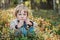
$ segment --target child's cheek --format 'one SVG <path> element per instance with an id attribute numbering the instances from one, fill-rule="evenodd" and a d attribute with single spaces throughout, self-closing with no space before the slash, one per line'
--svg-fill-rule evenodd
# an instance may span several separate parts
<path id="1" fill-rule="evenodd" d="M 17 19 L 20 20 L 21 20 L 21 18 L 18 14 Z"/>
<path id="2" fill-rule="evenodd" d="M 24 17 L 23 15 L 23 19 L 26 20 L 27 18 L 26 14 Z"/>

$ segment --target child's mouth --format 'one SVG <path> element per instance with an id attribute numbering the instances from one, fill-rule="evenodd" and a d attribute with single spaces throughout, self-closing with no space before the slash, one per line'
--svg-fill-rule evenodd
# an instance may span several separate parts
<path id="1" fill-rule="evenodd" d="M 25 19 L 20 19 L 23 20 Z"/>

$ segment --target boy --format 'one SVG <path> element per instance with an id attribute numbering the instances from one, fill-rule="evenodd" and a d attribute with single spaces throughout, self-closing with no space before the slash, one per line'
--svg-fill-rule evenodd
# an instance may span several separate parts
<path id="1" fill-rule="evenodd" d="M 12 22 L 11 20 L 10 27 L 11 30 L 15 30 L 15 34 L 16 36 L 20 34 L 23 34 L 24 36 L 28 36 L 27 35 L 28 30 L 31 34 L 34 30 L 34 26 L 38 26 L 37 25 L 36 23 L 31 21 L 28 17 L 29 16 L 28 13 L 28 9 L 25 5 L 21 4 L 22 5 L 18 5 L 15 9 L 15 13 L 16 19 L 15 18 Z"/>

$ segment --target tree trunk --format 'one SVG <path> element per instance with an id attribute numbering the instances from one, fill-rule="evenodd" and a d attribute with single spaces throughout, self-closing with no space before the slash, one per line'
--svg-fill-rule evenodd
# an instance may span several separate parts
<path id="1" fill-rule="evenodd" d="M 31 0 L 31 7 L 33 10 L 35 6 L 34 5 L 34 0 Z"/>
<path id="2" fill-rule="evenodd" d="M 6 0 L 5 3 L 5 8 L 8 8 L 10 5 L 10 0 Z"/>
<path id="3" fill-rule="evenodd" d="M 1 0 L 0 1 L 0 9 L 1 7 Z"/>

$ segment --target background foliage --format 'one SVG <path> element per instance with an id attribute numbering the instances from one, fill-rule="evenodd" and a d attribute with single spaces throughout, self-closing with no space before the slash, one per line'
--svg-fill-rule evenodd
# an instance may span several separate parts
<path id="1" fill-rule="evenodd" d="M 29 7 L 30 10 L 29 18 L 34 21 L 39 25 L 35 28 L 35 32 L 36 34 L 34 35 L 34 32 L 33 35 L 31 37 L 33 37 L 33 38 L 31 38 L 29 37 L 31 39 L 35 40 L 35 37 L 37 40 L 60 40 L 60 15 L 59 12 L 55 12 L 56 10 L 54 11 L 54 10 L 45 10 L 45 9 L 38 9 L 38 7 L 41 7 L 37 5 L 34 5 L 34 7 L 36 7 L 36 9 L 31 9 L 32 8 L 32 5 L 30 3 L 31 1 L 24 1 L 24 4 Z M 16 17 L 14 16 L 14 8 L 15 8 L 15 6 L 19 3 L 18 1 L 16 2 L 16 0 L 13 0 L 14 1 L 10 0 L 11 2 L 9 8 L 6 8 L 3 6 L 3 8 L 0 9 L 0 40 L 4 39 L 4 40 L 9 40 L 12 39 L 13 40 L 14 39 L 14 30 L 13 31 L 9 30 L 9 25 L 11 20 L 13 20 Z M 23 36 L 20 38 L 20 35 L 19 38 L 16 37 L 15 40 L 18 40 L 19 38 L 22 40 L 23 39 L 23 40 L 28 40 L 28 37 L 25 37 Z M 32 2 L 36 2 L 36 4 L 39 4 L 40 5 L 40 0 L 36 0 Z M 11 35 L 11 31 L 13 34 Z M 1 1 L 0 4 L 1 4 Z M 59 5 L 59 4 L 58 4 Z M 37 7 L 36 7 L 37 6 Z M 10 35 L 11 35 L 11 36 Z M 28 35 L 29 36 L 29 35 Z M 38 39 L 37 39 L 38 38 Z"/>

